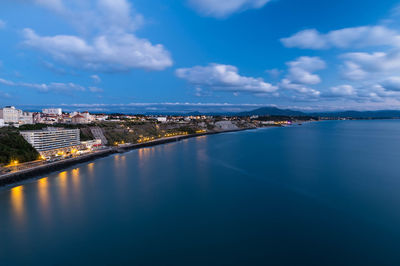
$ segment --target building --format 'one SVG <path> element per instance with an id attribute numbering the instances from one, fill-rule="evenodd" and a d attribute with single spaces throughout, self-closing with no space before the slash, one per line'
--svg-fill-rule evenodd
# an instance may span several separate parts
<path id="1" fill-rule="evenodd" d="M 50 157 L 59 154 L 63 154 L 72 153 L 73 151 L 81 148 L 80 141 L 80 129 L 73 129 L 53 128 L 49 127 L 43 130 L 27 131 L 21 131 L 20 133 L 25 139 L 29 143 L 44 157 Z"/>
<path id="2" fill-rule="evenodd" d="M 5 126 L 4 119 L 0 119 L 0 127 L 4 127 Z"/>
<path id="3" fill-rule="evenodd" d="M 95 114 L 97 115 L 93 115 L 95 120 L 100 121 L 104 121 L 108 119 L 108 115 L 102 114 Z"/>
<path id="4" fill-rule="evenodd" d="M 79 114 L 74 115 L 71 119 L 71 123 L 74 124 L 86 124 L 88 123 L 87 119 L 83 116 Z"/>
<path id="5" fill-rule="evenodd" d="M 7 106 L 1 109 L 0 110 L 0 119 L 3 119 L 5 124 L 18 124 L 19 122 L 19 118 L 22 113 L 22 110 L 19 110 L 14 107 L 15 106 Z"/>
<path id="6" fill-rule="evenodd" d="M 274 125 L 275 123 L 275 121 L 262 121 L 261 124 L 264 125 Z"/>
<path id="7" fill-rule="evenodd" d="M 33 113 L 33 122 L 34 124 L 42 122 L 41 121 L 41 113 L 35 112 L 37 113 Z"/>
<path id="8" fill-rule="evenodd" d="M 94 119 L 94 118 L 90 113 L 86 111 L 86 112 L 81 113 L 82 116 L 86 119 L 86 123 L 91 123 Z"/>
<path id="9" fill-rule="evenodd" d="M 91 150 L 95 150 L 102 147 L 102 140 L 100 139 L 96 139 L 94 140 L 82 141 L 81 144 L 87 148 L 85 149 Z"/>
<path id="10" fill-rule="evenodd" d="M 72 121 L 72 119 L 70 115 L 68 114 L 64 114 L 58 117 L 58 123 L 71 123 Z"/>
<path id="11" fill-rule="evenodd" d="M 58 121 L 58 116 L 56 115 L 47 114 L 47 115 L 42 114 L 40 119 L 40 123 L 47 124 L 51 125 L 57 123 Z"/>
<path id="12" fill-rule="evenodd" d="M 62 115 L 62 109 L 60 108 L 50 108 L 46 109 L 43 109 L 42 112 L 44 114 L 58 115 Z"/>
<path id="13" fill-rule="evenodd" d="M 166 123 L 167 121 L 167 117 L 157 117 L 157 121 L 162 123 Z"/>
<path id="14" fill-rule="evenodd" d="M 3 123 L 16 126 L 26 124 L 33 124 L 34 122 L 33 117 L 33 113 L 29 112 L 24 112 L 21 110 L 17 109 L 13 106 L 7 106 L 1 109 L 0 110 L 0 119 L 4 119 Z"/>
<path id="15" fill-rule="evenodd" d="M 31 112 L 21 112 L 19 117 L 19 121 L 18 121 L 20 125 L 29 124 L 34 124 L 33 113 Z"/>

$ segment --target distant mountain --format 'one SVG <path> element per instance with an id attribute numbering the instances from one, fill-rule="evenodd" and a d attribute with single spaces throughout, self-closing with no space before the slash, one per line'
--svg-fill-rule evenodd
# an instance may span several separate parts
<path id="1" fill-rule="evenodd" d="M 296 111 L 288 109 L 281 109 L 274 107 L 263 107 L 250 111 L 242 112 L 235 115 L 242 116 L 251 116 L 255 115 L 262 116 L 310 116 L 321 117 L 344 118 L 348 118 L 365 119 L 372 118 L 370 119 L 385 118 L 400 118 L 400 110 L 391 110 L 369 111 L 353 111 L 331 112 L 321 112 L 307 113 L 299 111 Z"/>
<path id="2" fill-rule="evenodd" d="M 297 111 L 288 109 L 282 109 L 274 107 L 263 107 L 254 110 L 237 113 L 230 113 L 226 112 L 222 113 L 214 112 L 200 112 L 196 111 L 190 112 L 148 112 L 144 114 L 149 115 L 172 115 L 197 116 L 199 115 L 216 116 L 220 115 L 225 116 L 251 116 L 255 115 L 260 116 L 284 116 L 299 117 L 304 116 L 340 118 L 370 119 L 385 118 L 400 118 L 400 110 L 391 110 L 369 111 L 352 111 L 330 112 L 313 112 L 313 113 Z"/>
<path id="3" fill-rule="evenodd" d="M 400 111 L 394 110 L 382 110 L 380 111 L 352 111 L 334 112 L 330 112 L 314 113 L 311 115 L 315 116 L 324 117 L 345 118 L 361 118 L 365 119 L 370 118 L 400 118 Z"/>
<path id="4" fill-rule="evenodd" d="M 304 113 L 299 111 L 295 111 L 288 109 L 281 109 L 274 107 L 264 107 L 253 110 L 245 112 L 241 112 L 236 115 L 241 116 L 251 116 L 255 115 L 262 116 L 308 116 L 311 114 Z"/>

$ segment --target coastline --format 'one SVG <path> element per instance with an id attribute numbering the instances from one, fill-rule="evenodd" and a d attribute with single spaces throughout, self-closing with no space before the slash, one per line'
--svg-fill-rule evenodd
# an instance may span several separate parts
<path id="1" fill-rule="evenodd" d="M 246 130 L 259 129 L 257 128 L 244 128 L 240 129 L 228 130 L 187 135 L 158 139 L 143 143 L 133 144 L 117 147 L 110 147 L 90 154 L 82 155 L 78 157 L 66 159 L 59 161 L 49 163 L 31 168 L 5 174 L 0 176 L 0 189 L 4 187 L 13 185 L 23 181 L 31 179 L 41 175 L 47 174 L 66 169 L 67 168 L 81 163 L 88 162 L 114 154 L 127 152 L 133 150 L 175 142 L 191 138 L 224 133 L 246 131 Z"/>

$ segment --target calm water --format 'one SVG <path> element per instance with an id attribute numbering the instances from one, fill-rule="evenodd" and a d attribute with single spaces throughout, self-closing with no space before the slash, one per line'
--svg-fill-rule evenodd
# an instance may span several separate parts
<path id="1" fill-rule="evenodd" d="M 400 265 L 400 121 L 343 121 L 314 123 L 288 128 L 279 128 L 224 134 L 187 140 L 177 143 L 143 149 L 105 158 L 28 182 L 21 186 L 0 190 L 0 265 L 116 265 L 120 264 L 139 265 Z"/>

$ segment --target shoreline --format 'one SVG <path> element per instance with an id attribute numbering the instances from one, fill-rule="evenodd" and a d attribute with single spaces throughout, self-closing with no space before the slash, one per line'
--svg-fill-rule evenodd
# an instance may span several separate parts
<path id="1" fill-rule="evenodd" d="M 38 176 L 56 172 L 81 163 L 93 161 L 97 159 L 106 157 L 113 154 L 123 153 L 138 149 L 171 143 L 177 142 L 182 140 L 204 136 L 220 134 L 224 133 L 237 132 L 257 129 L 259 128 L 243 128 L 241 129 L 237 129 L 203 133 L 171 137 L 167 138 L 157 139 L 148 142 L 135 144 L 129 144 L 125 146 L 116 147 L 112 147 L 89 154 L 78 156 L 80 157 L 65 159 L 60 161 L 48 163 L 46 164 L 6 174 L 0 176 L 0 189 L 4 188 L 4 187 L 13 185 L 26 180 L 32 179 Z"/>

